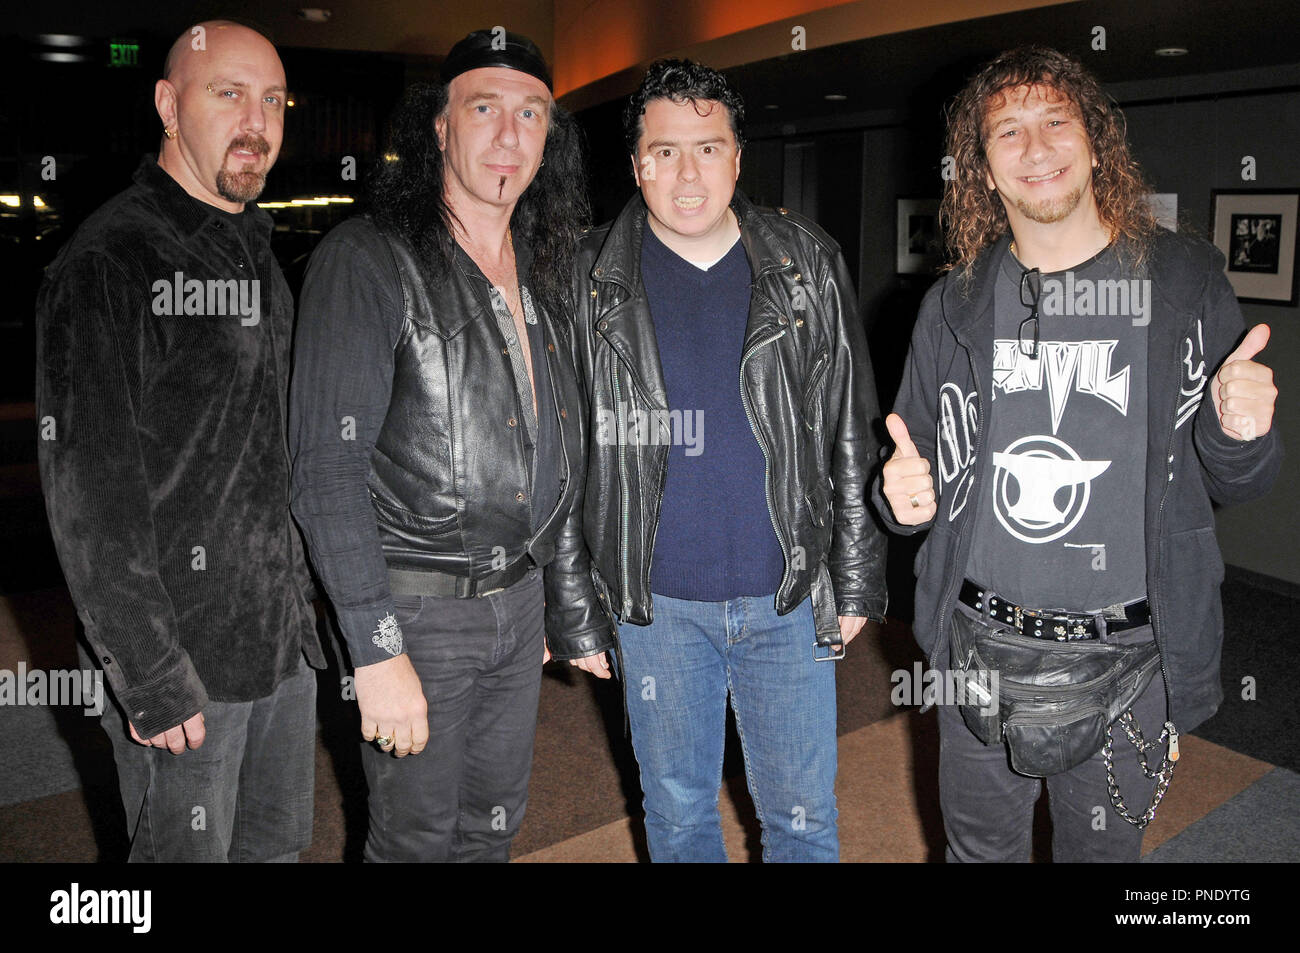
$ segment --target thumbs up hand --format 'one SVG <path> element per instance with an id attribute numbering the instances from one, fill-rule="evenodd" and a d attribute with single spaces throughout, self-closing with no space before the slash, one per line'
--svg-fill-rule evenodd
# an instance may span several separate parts
<path id="1" fill-rule="evenodd" d="M 897 523 L 910 526 L 926 523 L 937 514 L 937 500 L 931 475 L 929 461 L 920 455 L 901 416 L 891 413 L 886 419 L 886 426 L 897 447 L 882 469 L 882 492 L 892 509 Z"/>
<path id="2" fill-rule="evenodd" d="M 1253 327 L 1240 344 L 1224 361 L 1215 377 L 1211 389 L 1215 411 L 1224 434 L 1241 441 L 1250 441 L 1267 433 L 1270 429 L 1277 392 L 1271 368 L 1252 360 L 1267 344 L 1270 334 L 1269 326 L 1261 324 Z"/>

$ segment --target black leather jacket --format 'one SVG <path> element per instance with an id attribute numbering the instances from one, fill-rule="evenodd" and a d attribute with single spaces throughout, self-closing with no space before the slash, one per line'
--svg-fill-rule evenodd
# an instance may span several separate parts
<path id="1" fill-rule="evenodd" d="M 750 309 L 740 367 L 719 370 L 735 375 L 749 419 L 766 459 L 769 514 L 785 558 L 785 573 L 776 595 L 776 611 L 785 615 L 812 593 L 818 642 L 839 642 L 837 614 L 882 620 L 885 609 L 885 539 L 866 507 L 867 483 L 879 449 L 873 426 L 879 414 L 874 380 L 848 274 L 836 243 L 816 225 L 792 212 L 755 207 L 737 190 L 732 202 L 753 276 Z M 640 278 L 641 242 L 648 214 L 641 196 L 636 194 L 614 222 L 585 234 L 576 263 L 575 361 L 587 387 L 590 434 L 601 414 L 669 409 L 648 299 Z M 598 584 L 623 623 L 647 624 L 653 619 L 649 575 L 668 456 L 667 445 L 629 445 L 621 419 L 616 441 L 590 441 L 583 526 Z"/>
<path id="2" fill-rule="evenodd" d="M 330 596 L 356 665 L 387 658 L 370 640 L 378 621 L 393 612 L 388 570 L 436 571 L 480 580 L 527 557 L 545 570 L 547 644 L 559 660 L 589 655 L 613 645 L 612 625 L 594 590 L 580 524 L 585 433 L 580 390 L 572 365 L 568 326 L 535 300 L 560 439 L 555 456 L 562 468 L 559 500 L 534 528 L 527 459 L 519 421 L 523 411 L 512 381 L 511 361 L 490 307 L 488 281 L 461 250 L 441 281 L 429 279 L 406 243 L 387 235 L 367 218 L 356 218 L 334 229 L 314 254 L 304 291 L 296 345 L 292 439 L 295 453 L 293 510 L 307 537 L 310 555 Z M 344 414 L 355 421 L 355 434 L 340 441 L 337 427 Z"/>

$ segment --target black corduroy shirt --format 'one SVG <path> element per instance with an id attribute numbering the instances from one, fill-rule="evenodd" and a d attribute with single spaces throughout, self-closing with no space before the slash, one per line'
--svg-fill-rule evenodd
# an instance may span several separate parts
<path id="1" fill-rule="evenodd" d="M 49 267 L 37 300 L 37 408 L 41 478 L 49 520 L 64 575 L 98 663 L 139 734 L 147 738 L 190 717 L 211 701 L 240 702 L 265 697 L 298 668 L 300 653 L 316 668 L 325 665 L 307 596 L 310 584 L 298 531 L 290 518 L 286 409 L 293 313 L 292 296 L 270 249 L 271 216 L 253 206 L 234 216 L 190 196 L 149 156 L 142 161 L 131 186 L 89 216 Z"/>

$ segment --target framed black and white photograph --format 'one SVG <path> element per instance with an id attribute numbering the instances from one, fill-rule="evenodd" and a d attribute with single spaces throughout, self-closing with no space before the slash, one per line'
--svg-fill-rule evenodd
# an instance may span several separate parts
<path id="1" fill-rule="evenodd" d="M 939 199 L 901 198 L 897 202 L 897 273 L 902 274 L 934 273 L 942 261 L 942 242 L 939 226 Z"/>
<path id="2" fill-rule="evenodd" d="M 1212 230 L 1214 243 L 1226 256 L 1226 273 L 1240 301 L 1261 304 L 1293 305 L 1297 304 L 1296 261 L 1297 227 L 1300 220 L 1300 189 L 1286 190 L 1216 190 L 1212 192 Z"/>

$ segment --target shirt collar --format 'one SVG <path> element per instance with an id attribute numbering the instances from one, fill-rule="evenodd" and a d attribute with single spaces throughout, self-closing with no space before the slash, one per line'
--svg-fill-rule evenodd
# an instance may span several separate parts
<path id="1" fill-rule="evenodd" d="M 167 172 L 160 167 L 155 156 L 145 155 L 133 176 L 133 181 L 152 194 L 164 213 L 188 235 L 193 235 L 213 221 L 222 219 L 217 209 L 193 197 Z M 268 240 L 274 224 L 273 220 L 268 212 L 251 203 L 245 206 L 247 215 L 251 215 L 254 227 Z"/>

